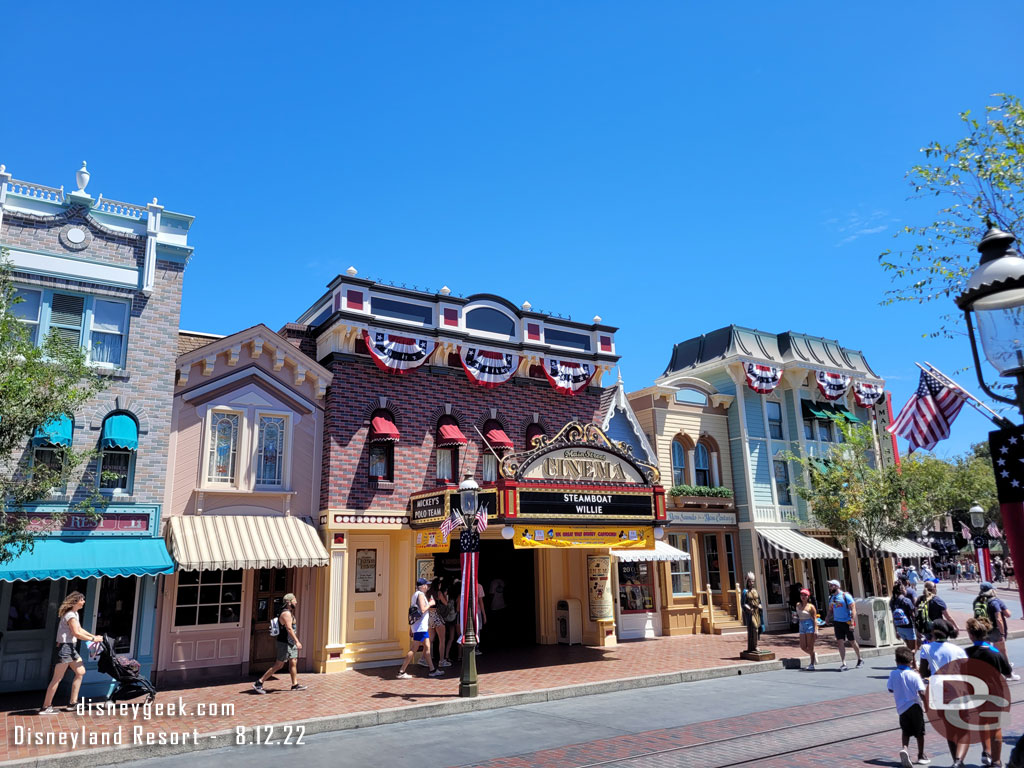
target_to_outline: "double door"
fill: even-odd
[[[725,609],[733,609],[729,595],[733,594],[738,582],[736,552],[736,538],[732,532],[711,532],[699,534],[701,564],[703,572],[700,586],[702,590],[710,587],[714,602]]]
[[[250,669],[255,673],[262,673],[265,665],[275,661],[277,638],[269,635],[270,621],[279,614],[283,601],[283,596],[294,590],[292,569],[282,568],[256,570],[254,588],[252,618],[251,622],[252,636],[250,646]],[[313,611],[308,614],[312,621]]]

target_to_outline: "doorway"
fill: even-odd
[[[722,589],[721,574],[721,563],[719,555],[718,540],[718,534],[712,533],[703,535],[703,547],[705,559],[705,573],[712,592],[716,594],[720,594]]]
[[[250,646],[250,669],[254,672],[276,659],[276,645],[277,639],[269,634],[270,621],[278,615],[281,609],[284,595],[292,591],[292,570],[285,568],[264,568],[256,571],[255,578],[251,626],[252,634]],[[241,599],[241,595],[221,597],[222,602],[227,602],[229,597],[236,601]],[[224,585],[221,590],[237,589],[240,593],[241,585],[233,586]]]
[[[351,642],[373,642],[387,639],[389,593],[388,589],[389,539],[385,537],[352,536],[349,546],[348,580],[351,598],[348,620],[347,637]]]
[[[50,676],[51,657],[54,652],[58,602],[65,596],[59,587],[66,585],[65,581],[39,580],[3,583],[0,593],[0,615],[7,618],[0,639],[0,691],[31,690],[45,688]]]

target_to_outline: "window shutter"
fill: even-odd
[[[81,345],[81,332],[84,314],[84,297],[78,296],[54,293],[51,300],[51,314],[50,323],[55,329],[60,339],[67,344],[77,347]]]

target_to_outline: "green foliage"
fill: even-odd
[[[917,496],[922,509],[932,519],[951,513],[966,520],[965,514],[976,502],[985,509],[987,519],[996,521],[1000,520],[994,473],[988,443],[978,443],[964,455],[954,457],[947,461],[928,454],[916,452],[904,459],[902,468],[908,482],[917,488]]]
[[[733,494],[732,490],[727,487],[721,486],[717,487],[699,486],[682,484],[671,487],[668,491],[669,496],[691,496],[721,498],[732,498]]]
[[[83,350],[64,343],[54,331],[37,346],[33,343],[26,326],[17,319],[19,301],[11,279],[11,268],[5,251],[0,251],[0,562],[6,562],[32,547],[33,537],[25,528],[25,517],[11,513],[22,505],[50,499],[50,489],[79,486],[66,511],[97,516],[104,503],[95,481],[85,470],[97,452],[58,448],[54,465],[33,464],[30,440],[37,427],[62,414],[73,414],[93,396],[107,386],[107,380],[88,367]]]
[[[985,232],[985,220],[989,219],[1003,230],[1015,235],[1024,234],[1024,209],[1020,206],[1024,198],[1024,107],[1016,96],[996,93],[997,104],[986,106],[984,120],[979,120],[968,111],[959,115],[967,135],[951,145],[935,141],[922,148],[927,162],[915,166],[906,174],[915,198],[935,198],[939,206],[934,221],[918,226],[906,226],[896,236],[903,246],[896,250],[887,250],[878,257],[883,269],[891,273],[894,287],[887,292],[885,302],[948,300],[959,292],[962,284],[977,265],[976,246]],[[951,335],[949,314],[943,313],[944,323],[934,335]]]

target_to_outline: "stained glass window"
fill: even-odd
[[[264,486],[282,486],[283,479],[285,417],[280,417],[260,415],[257,454],[257,475],[256,484]]]
[[[207,480],[211,483],[224,483],[231,484],[235,483],[239,419],[238,414],[216,412],[211,415],[211,425],[208,472]]]

